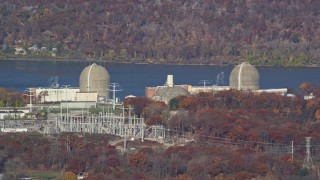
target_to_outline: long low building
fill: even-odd
[[[33,96],[34,96],[33,99],[37,100],[37,101],[42,103],[47,102],[52,102],[71,101],[76,101],[77,97],[77,93],[81,91],[80,90],[79,88],[30,88],[30,90]]]
[[[30,112],[30,109],[27,107],[6,107],[4,108],[0,108],[0,119],[16,119],[23,118],[26,114]]]
[[[98,93],[96,92],[80,92],[80,88],[30,88],[29,90],[32,97],[33,102],[45,103],[58,102],[69,102],[84,101],[88,101],[93,102],[91,101],[97,102],[98,100]]]

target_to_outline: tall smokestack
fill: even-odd
[[[174,86],[173,79],[173,75],[167,75],[167,79],[166,84],[167,87],[173,87]]]

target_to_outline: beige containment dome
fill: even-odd
[[[260,87],[260,78],[258,70],[253,66],[250,64],[246,62],[241,63],[243,64],[238,65],[232,70],[229,78],[230,84],[230,88],[241,90],[258,90]]]
[[[79,80],[80,88],[80,92],[97,92],[99,97],[105,97],[107,100],[109,97],[109,90],[110,78],[109,74],[105,68],[101,66],[94,63],[94,64],[88,66],[81,72]]]

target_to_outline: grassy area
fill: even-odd
[[[33,177],[40,180],[58,179],[62,179],[61,176],[62,175],[58,172],[48,171],[31,171],[27,173],[28,176]]]

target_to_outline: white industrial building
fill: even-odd
[[[71,101],[76,101],[77,99],[77,93],[81,91],[80,90],[79,88],[30,88],[31,93],[36,96],[34,98],[34,99],[41,103],[48,102],[52,102]]]
[[[32,102],[43,103],[68,102],[81,102],[79,103],[86,102],[104,102],[108,100],[109,96],[109,91],[110,77],[108,71],[103,67],[94,63],[91,65],[86,67],[81,73],[79,79],[79,83],[80,87],[57,87],[51,88],[53,87],[47,88],[29,88],[29,92],[28,96],[30,97]]]
[[[33,101],[36,101],[40,103],[57,102],[71,102],[84,101],[97,102],[98,100],[98,93],[96,92],[80,92],[80,88],[30,88],[31,95],[35,97],[32,97]]]

